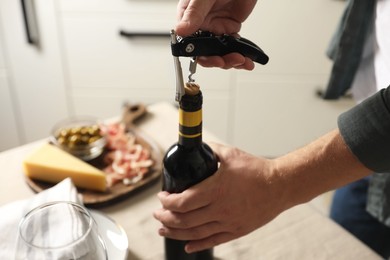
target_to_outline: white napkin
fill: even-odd
[[[0,207],[0,259],[14,259],[17,245],[18,231],[18,226],[20,221],[27,212],[38,206],[51,201],[68,201],[75,202],[83,206],[82,200],[70,178],[69,177],[51,188],[37,194],[30,199],[22,200],[10,203]]]

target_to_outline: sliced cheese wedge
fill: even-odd
[[[24,160],[23,165],[25,174],[32,179],[40,180],[52,183],[57,183],[68,177],[72,179],[73,183],[78,187],[83,188],[100,191],[106,191],[106,177],[104,173],[98,169],[60,149],[50,144],[45,144],[36,151],[34,152]]]

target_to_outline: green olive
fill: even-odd
[[[81,127],[79,133],[84,136],[90,135],[89,134],[89,127]]]
[[[88,130],[90,135],[93,136],[100,136],[100,130],[99,126],[95,125],[91,126]]]
[[[87,143],[90,144],[100,139],[102,137],[100,136],[93,136],[91,137],[90,137]]]
[[[74,135],[75,134],[79,134],[81,129],[80,127],[74,127],[70,129],[70,134]]]
[[[65,138],[69,136],[69,131],[66,129],[62,129],[59,133],[58,135],[61,137]]]
[[[80,126],[61,129],[56,136],[57,141],[60,145],[65,146],[70,149],[74,149],[89,145],[103,137],[100,132],[100,127],[97,125],[91,125],[89,126]]]

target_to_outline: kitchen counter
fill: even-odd
[[[217,259],[300,259],[381,259],[380,257],[359,241],[309,204],[302,204],[283,213],[263,227],[241,238],[216,247],[214,251]],[[106,214],[124,228],[128,236],[129,242],[129,259],[163,259],[164,252],[163,245],[163,238],[156,233],[161,224],[153,218],[152,212],[161,206],[155,194],[161,189],[161,183],[158,182],[125,200],[103,208],[98,209]],[[0,153],[0,206],[19,199],[29,198],[34,194],[25,182],[22,167],[22,161],[32,150],[48,140],[41,140],[23,146]],[[166,149],[177,140],[177,110],[171,105],[167,103],[158,103],[148,106],[149,115],[138,124],[137,128],[155,140],[162,150]],[[204,141],[219,141],[217,137],[204,130]]]

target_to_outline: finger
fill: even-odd
[[[207,207],[202,208],[185,213],[174,212],[163,208],[155,211],[152,215],[165,226],[169,228],[180,229],[187,229],[196,227],[204,225],[215,220],[215,215],[210,214]]]
[[[227,54],[222,57],[225,63],[225,65],[224,69],[228,69],[233,68],[240,66],[241,66],[246,63],[245,62],[246,60],[244,56],[238,53],[231,53]]]
[[[198,57],[198,62],[201,66],[206,67],[218,67],[224,69],[229,69],[243,65],[245,62],[245,56],[244,58],[241,54],[235,53],[231,53],[223,56],[206,56],[208,57],[202,56]]]
[[[235,69],[242,69],[251,71],[252,70],[255,68],[255,65],[253,61],[249,58],[245,57],[245,62],[242,64],[238,66],[234,66]]]
[[[215,234],[221,233],[222,231],[223,226],[218,222],[210,222],[203,225],[198,226],[190,229],[181,229],[169,228],[165,226],[159,229],[159,235],[169,238],[179,240],[199,240],[204,239],[210,237]]]
[[[187,8],[190,1],[191,0],[179,0],[177,6],[177,21],[180,21],[181,20],[186,9]]]
[[[198,57],[198,62],[201,66],[206,67],[218,67],[224,69],[229,69],[234,68],[238,69],[253,70],[255,66],[253,61],[249,58],[245,57],[238,53],[232,53],[222,56],[210,56],[206,57],[202,56]]]
[[[185,251],[188,253],[192,253],[200,251],[211,248],[218,245],[232,240],[236,238],[236,236],[232,233],[222,232],[224,233],[218,233],[204,239],[198,240],[193,240],[188,242],[185,247]]]
[[[223,58],[225,62],[225,66],[224,69],[228,69],[233,68],[238,69],[253,70],[255,66],[253,61],[249,58],[242,55],[238,53],[231,53],[221,57]]]
[[[209,187],[210,178],[214,177],[211,176],[202,182],[195,185],[189,188],[181,193],[174,193],[170,194],[166,192],[159,192],[157,195],[163,207],[164,208],[176,212],[182,212],[182,213],[191,211],[200,208],[204,207],[210,204],[212,200],[212,196],[209,195],[211,191],[208,187]]]
[[[225,65],[225,60],[220,56],[210,56],[206,57],[204,56],[199,56],[197,59],[198,63],[202,66],[207,68],[216,67],[223,68]]]
[[[224,144],[223,144],[211,141],[209,142],[207,142],[207,143],[213,151],[222,151],[220,150],[224,149],[224,147],[229,146]]]
[[[217,143],[213,142],[207,143],[214,152],[218,158],[218,160],[222,163],[229,159],[229,154],[232,148],[230,146]]]
[[[178,15],[179,21],[176,27],[176,31],[178,35],[186,36],[193,33],[200,28],[205,19],[206,16],[210,11],[215,1],[195,1],[181,0],[178,5]]]

